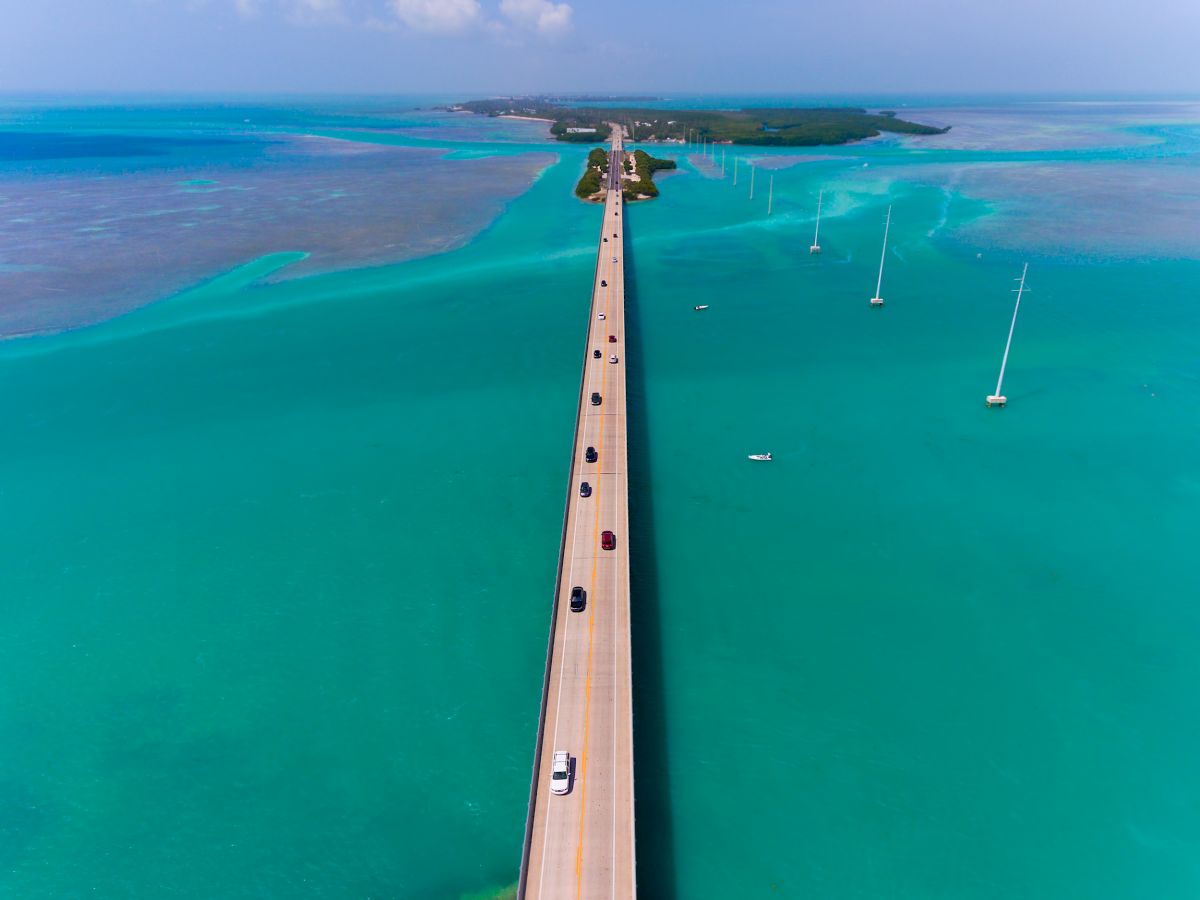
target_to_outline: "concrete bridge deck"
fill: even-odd
[[[534,900],[631,900],[636,896],[635,867],[629,569],[628,486],[627,474],[623,219],[620,178],[623,153],[621,129],[614,126],[608,186],[600,236],[583,373],[541,721],[518,897]],[[565,796],[550,793],[552,760],[556,749],[570,752],[573,768],[571,791]],[[586,590],[586,609],[571,613],[568,598],[576,585]],[[615,550],[602,550],[601,535],[606,530],[615,534]],[[586,463],[585,450],[593,446],[599,455],[596,463]],[[586,481],[593,489],[589,498],[580,496],[580,483]],[[599,406],[591,404],[593,391],[602,397]]]

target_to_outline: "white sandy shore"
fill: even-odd
[[[552,119],[539,117],[522,116],[513,114],[502,114],[497,117],[531,121],[547,122],[552,124],[556,120]]]

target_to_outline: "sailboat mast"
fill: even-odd
[[[994,397],[1002,399],[1002,383],[1011,346],[1015,325],[1024,288],[1028,264],[1025,262],[1017,291],[1017,297],[1000,369]]]
[[[885,231],[881,253],[881,257],[877,282],[877,288],[874,296],[871,300],[871,304],[877,306],[882,305],[883,301],[880,295],[883,268],[886,257],[886,250],[888,234],[890,229],[890,216],[892,207],[889,204],[885,226]]]
[[[754,193],[754,189],[756,166],[750,161],[752,175],[750,187],[749,199],[753,200]]]
[[[769,176],[769,186],[768,207],[767,214],[768,218],[772,214],[773,196],[773,174]]]
[[[819,192],[817,213],[813,244],[814,247],[819,247],[819,230],[821,210],[823,195],[823,190],[819,191]]]

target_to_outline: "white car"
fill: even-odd
[[[560,750],[553,753],[551,792],[562,796],[569,792],[571,780],[571,765],[569,752],[565,750]]]
[[[609,360],[610,364],[615,364],[619,361],[616,355],[610,355]]]
[[[598,320],[602,320],[606,319],[606,315],[603,311],[598,314]]]
[[[618,262],[618,258],[613,256],[612,261],[614,264]]]

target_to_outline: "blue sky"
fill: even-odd
[[[45,91],[491,93],[537,90],[742,93],[1043,92],[1071,95],[1136,92],[1196,95],[1200,90],[1200,2],[1196,0],[981,0],[825,0],[821,2],[681,0],[158,0],[0,0],[0,92]]]

